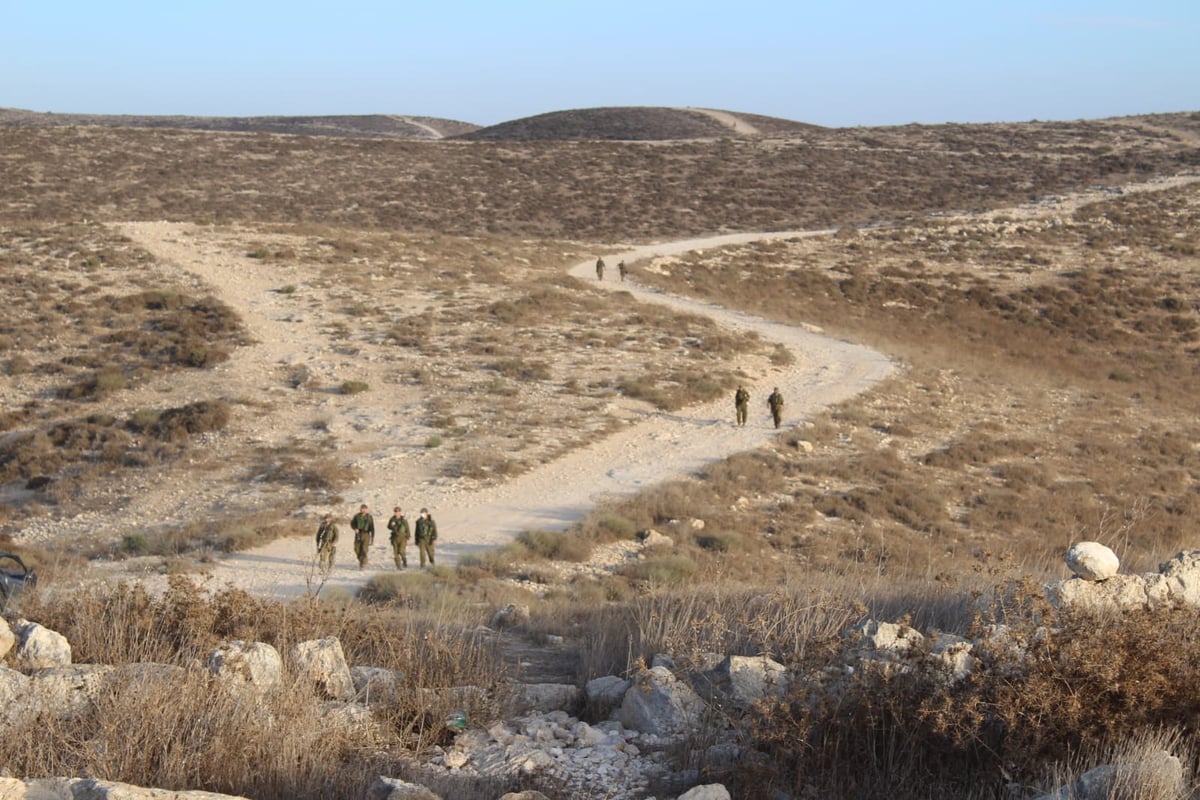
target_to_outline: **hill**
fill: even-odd
[[[710,139],[745,134],[736,129],[737,116],[727,112],[665,107],[602,107],[551,112],[501,123],[463,134],[457,138],[476,141],[659,141]],[[784,130],[800,123],[762,118],[773,122],[773,129]]]
[[[461,135],[479,127],[470,123],[424,116],[382,115],[211,117],[175,115],[107,115],[46,113],[15,109],[0,108],[0,126],[48,127],[65,126],[96,126],[118,128],[163,128],[248,133],[259,132],[296,135],[393,139],[438,139]]]

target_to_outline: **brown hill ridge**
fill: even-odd
[[[596,140],[623,141],[659,141],[709,139],[761,135],[768,132],[772,135],[790,135],[818,129],[814,126],[777,118],[706,109],[658,107],[601,107],[551,112],[505,122],[463,134],[457,138],[478,141]]]
[[[0,108],[0,126],[23,127],[88,126],[126,128],[164,128],[229,132],[263,132],[280,134],[393,139],[438,139],[462,135],[480,127],[471,123],[434,117],[380,114],[368,115],[292,116],[218,117],[175,115],[107,115],[37,112],[18,109]]]

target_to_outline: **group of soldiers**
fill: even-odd
[[[403,514],[400,506],[396,506],[387,523],[394,562],[397,569],[407,569],[407,548],[410,538],[414,538],[419,551],[420,566],[424,568],[427,561],[431,568],[434,564],[434,546],[437,539],[437,525],[426,508],[422,508],[411,530],[407,519]],[[367,505],[363,504],[349,522],[354,536],[354,551],[361,571],[367,567],[369,548],[374,544],[375,532],[375,523]],[[338,532],[333,513],[327,513],[318,528],[316,535],[316,546],[321,572],[327,576],[332,570],[334,565]]]
[[[747,421],[750,397],[749,391],[739,384],[734,396],[736,419],[736,424],[740,427],[744,426]],[[781,428],[784,399],[778,387],[776,387],[766,401],[776,429]]]

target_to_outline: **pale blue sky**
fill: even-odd
[[[455,1],[194,0],[0,0],[0,107],[72,113],[244,116],[394,113],[452,118],[484,125],[550,111],[601,106],[696,106],[764,114],[830,126],[1079,119],[1155,112],[1200,111],[1200,0],[1059,0],[854,2],[751,0],[728,4],[666,0]]]

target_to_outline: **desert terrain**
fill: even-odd
[[[973,598],[999,582],[1064,578],[1063,550],[1083,538],[1105,543],[1135,572],[1196,546],[1200,429],[1194,410],[1200,348],[1200,115],[1187,113],[1086,121],[832,129],[723,110],[585,108],[485,128],[406,116],[384,136],[375,117],[282,128],[273,120],[173,125],[0,113],[0,281],[8,301],[0,313],[0,548],[23,553],[48,589],[130,581],[166,603],[190,580],[218,599],[216,630],[254,636],[239,604],[295,597],[337,617],[361,656],[378,657],[377,614],[424,614],[469,629],[507,601],[531,606],[522,659],[538,648],[579,681],[631,668],[663,651],[786,648],[816,658],[820,634],[798,645],[798,614],[841,620],[867,615],[965,632]],[[393,506],[432,509],[441,533],[436,570],[394,570],[382,527]],[[327,581],[316,574],[311,536],[327,509],[340,521],[339,567]],[[374,511],[378,535],[365,572],[352,563],[347,519],[363,502]],[[713,622],[738,594],[780,598],[779,618]],[[749,426],[733,426],[732,394],[741,383],[753,393]],[[764,398],[777,385],[788,399],[783,429],[770,427]],[[670,539],[669,551],[644,551],[639,542],[651,528]],[[648,634],[659,614],[679,625]]]

